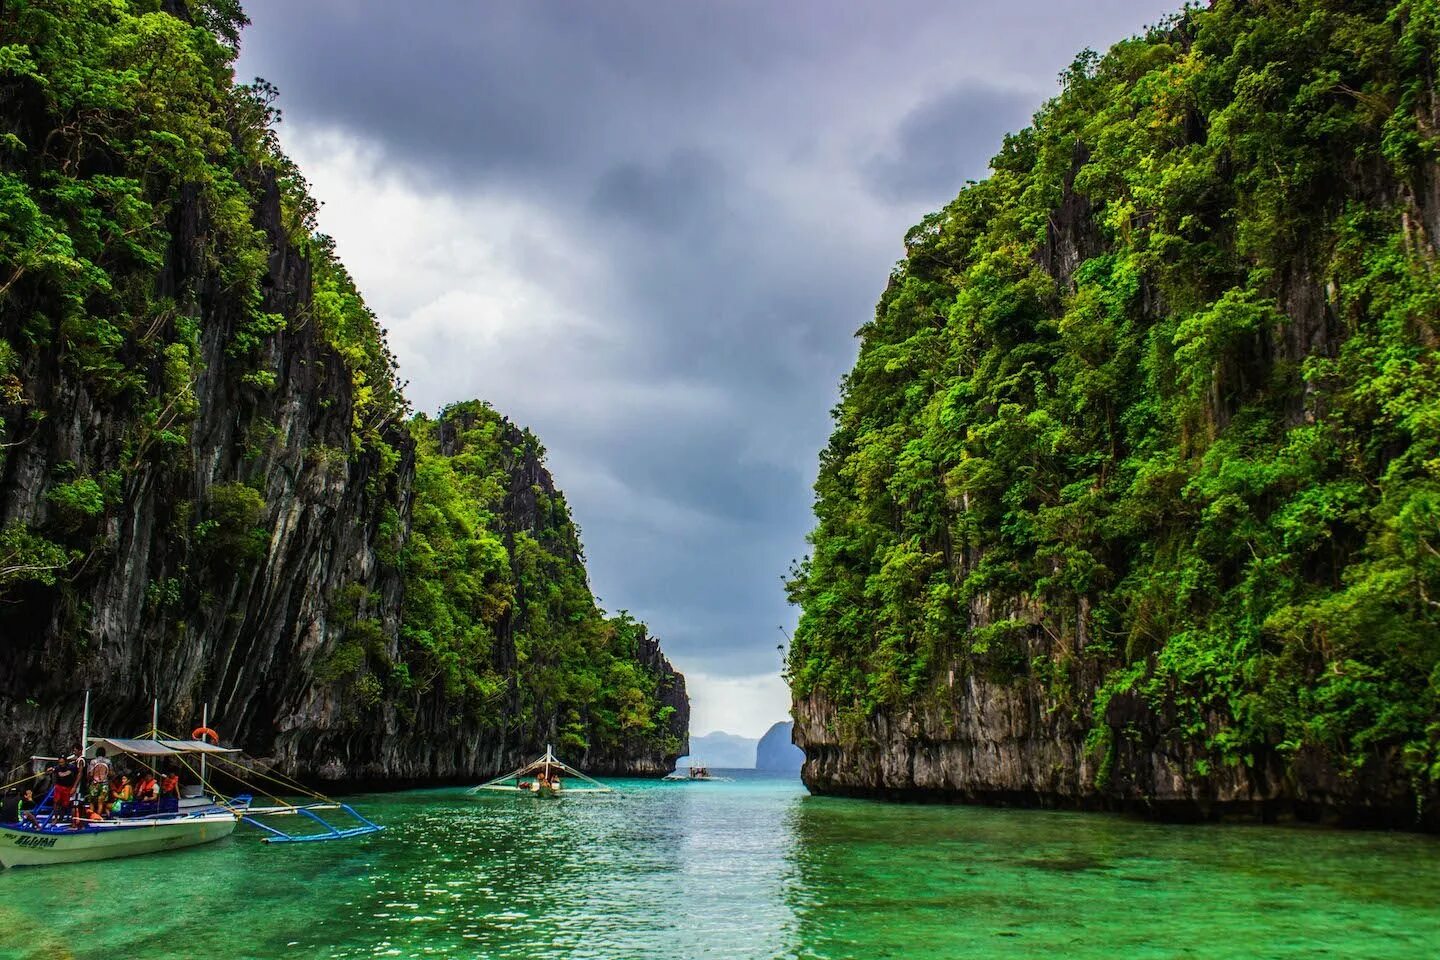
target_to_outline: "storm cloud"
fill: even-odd
[[[922,200],[955,191],[957,184],[981,178],[1005,133],[1023,126],[1034,109],[1033,97],[1022,91],[997,89],[980,83],[960,86],[915,108],[901,120],[888,147],[865,163],[864,170],[870,188],[880,196],[893,201]]]
[[[1102,48],[1170,12],[1179,0],[843,3],[759,0],[478,3],[449,0],[397,5],[373,0],[250,0],[240,77],[263,76],[281,88],[282,138],[325,204],[320,220],[388,329],[416,408],[433,411],[450,401],[480,397],[539,434],[583,532],[594,587],[604,606],[646,618],[693,685],[696,733],[721,728],[755,736],[786,713],[777,644],[794,620],[779,581],[811,525],[811,485],[841,376],[854,361],[853,332],[868,319],[909,226],[984,172],[1002,137],[1055,91],[1056,76],[1083,46]]]

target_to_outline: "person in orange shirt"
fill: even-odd
[[[140,776],[139,783],[136,789],[136,800],[140,802],[150,802],[157,801],[160,796],[160,787],[153,773],[147,771]]]

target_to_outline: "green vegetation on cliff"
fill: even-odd
[[[1145,703],[1165,739],[1202,748],[1198,768],[1318,754],[1350,772],[1378,762],[1407,772],[1422,793],[1440,776],[1440,108],[1436,95],[1440,7],[1434,0],[1216,0],[1098,56],[1081,55],[1028,129],[1007,138],[989,176],[913,229],[844,385],[831,444],[821,457],[812,555],[791,573],[790,597],[804,608],[788,664],[797,697],[822,694],[851,717],[944,699],[946,680],[969,671],[1038,683],[1088,727],[1098,757],[1136,730],[1106,717],[1115,697]],[[1050,656],[1031,657],[1037,637]]]
[[[7,750],[59,727],[77,684],[95,683],[97,714],[127,724],[143,696],[180,715],[207,700],[259,751],[275,748],[297,763],[340,765],[337,775],[471,775],[554,739],[620,770],[632,759],[656,768],[679,752],[686,722],[683,685],[639,622],[600,613],[588,588],[577,531],[543,464],[539,443],[481,404],[458,404],[436,421],[410,415],[382,329],[316,221],[317,207],[298,168],[279,150],[274,88],[234,83],[233,67],[244,17],[236,0],[9,0],[0,4],[0,637],[0,710],[24,718],[0,737]]]
[[[543,466],[544,449],[532,432],[515,427],[486,404],[471,402],[448,406],[436,420],[420,414],[410,422],[417,455],[413,528],[403,554],[405,589],[401,634],[407,680],[420,689],[436,684],[455,708],[470,709],[480,723],[500,716],[494,705],[509,700],[504,721],[522,730],[541,727],[553,716],[558,745],[568,750],[614,750],[627,744],[650,742],[666,754],[679,754],[682,745],[669,729],[674,707],[662,704],[657,675],[640,667],[638,657],[646,627],[623,613],[608,619],[598,608],[588,585],[579,533],[564,498]]]
[[[94,518],[115,505],[119,485],[144,464],[173,464],[190,454],[190,430],[201,412],[194,389],[207,361],[201,354],[200,309],[234,314],[223,362],[240,370],[245,387],[260,394],[275,389],[276,375],[265,354],[274,333],[313,323],[344,364],[353,388],[355,449],[376,448],[394,462],[383,432],[406,412],[383,335],[325,237],[316,233],[316,205],[295,165],[280,151],[275,135],[274,90],[264,83],[236,85],[231,68],[244,18],[235,0],[202,0],[182,6],[185,18],[162,10],[175,4],[119,0],[14,0],[0,11],[0,298],[0,466],[51,412],[38,406],[20,371],[25,357],[53,356],[57,375],[113,405],[131,410],[108,490],[85,514]],[[77,522],[42,531],[7,525],[0,550],[0,585],[23,579],[48,581],[96,547],[90,526]],[[258,209],[277,202],[285,237],[312,272],[313,297],[310,315],[287,317],[267,310],[264,286],[274,239],[256,224]],[[214,280],[208,289],[174,285],[174,249],[187,231],[199,231],[204,264],[191,275]]]

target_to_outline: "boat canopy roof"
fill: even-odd
[[[185,754],[236,754],[242,752],[238,749],[222,747],[200,740],[162,739],[140,739],[97,737],[90,737],[88,742],[92,745],[103,746],[122,753],[144,756],[167,756]]]

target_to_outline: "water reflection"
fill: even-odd
[[[1427,837],[1252,827],[1179,827],[1099,815],[957,807],[893,806],[810,797],[791,815],[793,878],[787,894],[797,918],[801,956],[883,958],[916,952],[945,957],[1176,957],[1311,957],[1324,954],[1395,958],[1427,956],[1440,941],[1440,915],[1432,908],[1439,889],[1440,844]]]
[[[390,829],[359,841],[268,847],[247,836],[171,854],[61,868],[0,873],[0,957],[141,956],[317,957],[674,958],[861,960],[890,957],[1196,957],[1431,956],[1440,938],[1440,842],[1420,836],[1255,828],[1166,827],[1117,817],[953,807],[900,806],[810,797],[793,781],[744,777],[731,784],[627,782],[617,794],[544,800],[507,796],[471,798],[456,790],[379,795],[364,802]]]
[[[711,784],[630,783],[618,794],[546,801],[505,796],[432,802],[423,813],[405,819],[373,875],[358,921],[375,932],[372,940],[356,936],[353,949],[340,949],[335,956],[358,956],[395,951],[404,956],[469,949],[476,955],[539,957],[775,957],[787,955],[794,925],[784,894],[789,845],[788,820],[776,813],[800,797],[792,783],[756,780],[739,782],[720,792]]]

